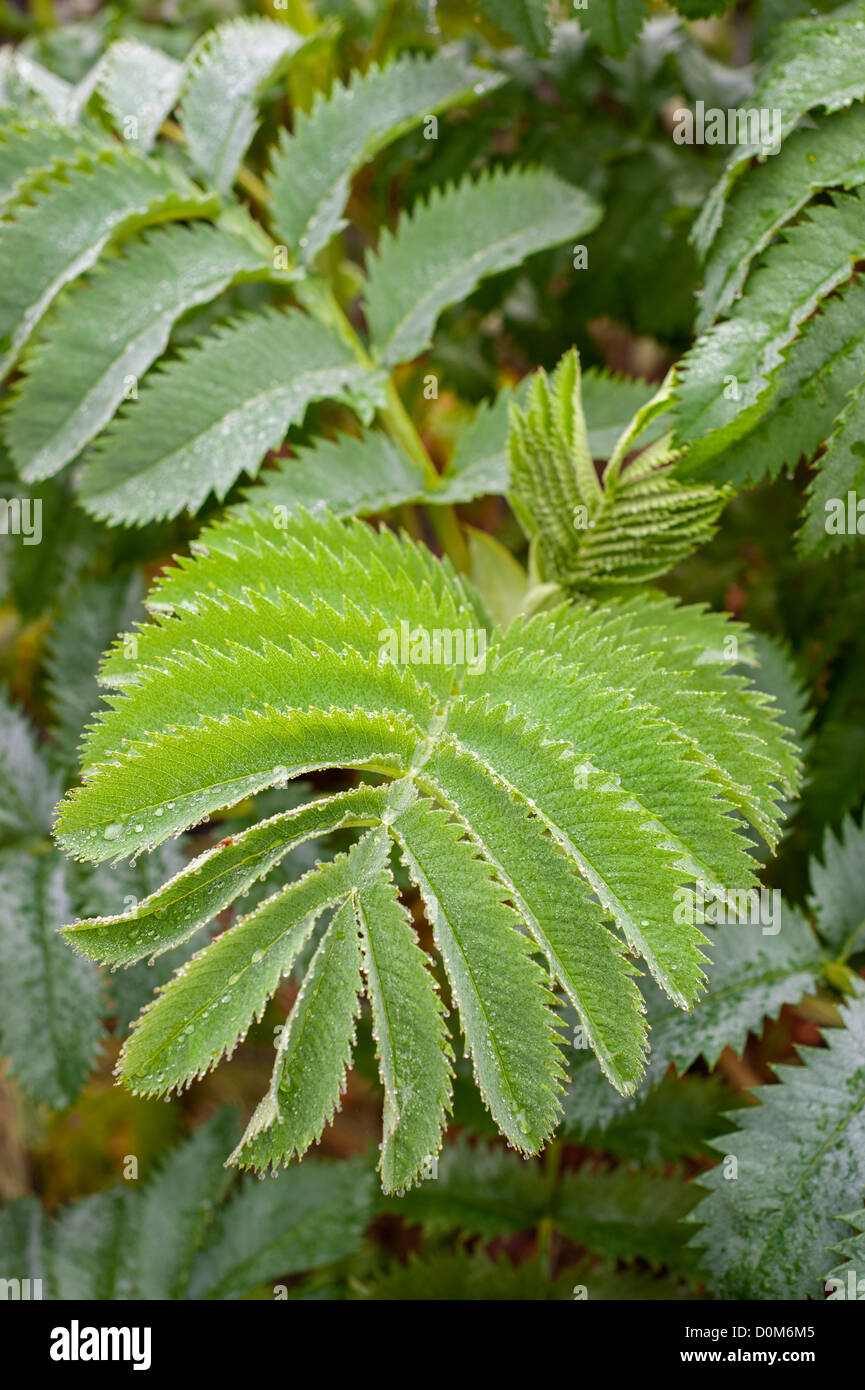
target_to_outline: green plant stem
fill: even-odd
[[[438,484],[438,474],[391,378],[386,388],[387,406],[379,412],[381,421],[393,439],[401,444],[408,454],[422,468],[427,489],[434,489]],[[428,513],[431,524],[442,548],[460,572],[468,573],[470,563],[468,549],[455,512],[452,506],[429,506]]]
[[[386,405],[379,410],[379,421],[390,436],[421,469],[426,489],[432,490],[438,485],[439,476],[391,378],[385,388]],[[337,300],[329,282],[319,277],[311,277],[294,285],[298,298],[319,320],[335,329],[339,335],[355,352],[359,361],[372,368],[374,363]],[[470,565],[468,549],[453,507],[430,505],[427,510],[437,540],[458,571],[467,573]]]
[[[338,301],[330,281],[319,275],[310,275],[292,285],[296,296],[315,318],[333,329],[357,356],[358,361],[372,369],[375,364]],[[426,490],[431,491],[439,484],[439,477],[420,436],[402,401],[392,377],[385,388],[386,404],[379,411],[379,420],[386,431],[421,469]],[[432,527],[440,546],[459,572],[467,573],[470,567],[469,553],[454,507],[430,505],[427,510]],[[236,180],[260,206],[266,205],[270,193],[259,177],[241,165]],[[185,144],[183,132],[177,123],[169,119],[162,124],[161,133],[176,143]]]

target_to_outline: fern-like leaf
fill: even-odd
[[[365,1159],[351,1158],[337,1163],[309,1162],[299,1169],[281,1174],[277,1182],[250,1182],[220,1210],[191,1275],[188,1296],[194,1299],[223,1299],[241,1296],[259,1282],[324,1266],[354,1253],[373,1214],[373,1175]]]
[[[326,912],[332,909],[267,1096],[239,1157],[275,1163],[315,1139],[337,1101],[350,1048],[361,955],[373,1006],[387,1105],[382,1171],[386,1186],[409,1186],[434,1154],[447,1100],[447,1051],[435,1000],[398,913],[385,870],[388,843],[395,843],[426,906],[484,1099],[512,1145],[535,1152],[555,1125],[562,1074],[548,983],[562,984],[613,1084],[631,1092],[641,1072],[645,1030],[640,998],[612,920],[679,1006],[694,1002],[703,978],[702,934],[675,919],[679,890],[709,863],[717,879],[752,881],[730,805],[740,806],[771,834],[776,783],[796,781],[795,755],[771,716],[767,699],[709,663],[695,676],[695,655],[723,646],[725,621],[660,599],[634,599],[615,608],[566,609],[489,637],[467,591],[446,564],[389,532],[298,511],[279,529],[259,513],[240,513],[205,533],[200,554],[167,572],[150,600],[158,621],[138,630],[135,660],[118,644],[103,666],[102,679],[117,688],[84,742],[85,781],[61,809],[57,832],[66,850],[96,861],[149,849],[222,807],[314,768],[355,767],[388,780],[294,808],[226,839],[125,915],[82,922],[67,935],[85,954],[117,964],[174,947],[230,903],[298,841],[339,825],[367,829],[351,850],[280,889],[198,953],[145,1011],[122,1052],[120,1071],[131,1088],[147,1095],[183,1086],[237,1046]],[[400,644],[446,630],[451,651],[416,661]],[[411,1042],[404,1012],[386,1004],[403,973],[419,1012]],[[393,947],[382,955],[382,932],[394,931]],[[661,747],[665,773],[649,777]],[[550,979],[533,958],[538,950],[548,959]],[[748,720],[723,712],[723,697]]]
[[[143,1187],[138,1202],[136,1266],[138,1288],[144,1299],[171,1300],[183,1298],[197,1253],[214,1221],[217,1207],[230,1185],[231,1177],[224,1164],[224,1152],[236,1133],[236,1121],[230,1110],[222,1109],[193,1133],[187,1141],[170,1152],[159,1170]]]
[[[686,453],[678,462],[677,471],[683,475],[708,476],[737,488],[795,468],[801,457],[811,460],[829,434],[849,395],[865,371],[865,287],[854,277],[804,324],[800,335],[784,351],[771,391],[764,399],[762,417],[752,430],[730,448],[701,465]]]
[[[865,49],[865,8],[860,1],[827,23],[824,17],[793,20],[779,27],[777,38],[753,98],[754,108],[780,112],[779,136],[783,139],[793,131],[805,113],[817,109],[831,113],[865,97],[862,60]],[[723,176],[704,205],[695,227],[695,241],[701,254],[705,255],[722,222],[728,197],[736,181],[754,158],[766,158],[765,146],[741,142],[733,151]]]
[[[745,282],[754,258],[764,251],[778,231],[796,216],[815,194],[827,188],[852,188],[865,181],[865,157],[862,152],[865,131],[865,107],[860,105],[833,115],[820,117],[807,128],[793,133],[773,159],[743,175],[734,191],[706,267],[697,322],[699,332],[709,328],[714,319],[728,312]]]
[[[626,1167],[602,1172],[585,1170],[565,1173],[553,1188],[540,1166],[521,1163],[517,1156],[483,1145],[473,1147],[459,1141],[448,1148],[439,1160],[435,1181],[421,1185],[397,1204],[391,1203],[407,1221],[420,1223],[431,1235],[460,1229],[464,1236],[505,1237],[547,1222],[569,1239],[608,1260],[641,1258],[654,1267],[663,1264],[682,1269],[693,1265],[691,1253],[683,1249],[689,1230],[682,1222],[697,1198],[681,1180],[631,1172]]]
[[[64,949],[57,931],[74,909],[67,864],[21,849],[0,849],[0,890],[3,906],[0,921],[0,1010],[2,1014],[1,1051],[10,1058],[12,1070],[26,1091],[57,1109],[73,1103],[93,1064],[100,1035],[99,1019],[101,999],[100,981],[93,968]]]
[[[50,832],[52,806],[60,792],[60,784],[38,752],[32,727],[19,709],[9,703],[4,693],[0,693],[0,737],[4,751],[3,761],[0,765],[0,846],[24,838],[43,838]]]
[[[579,362],[575,349],[563,358],[551,379],[541,370],[534,379],[525,408],[512,407],[509,441],[513,503],[530,538],[537,537],[539,577],[572,591],[641,584],[665,572],[711,537],[726,495],[709,486],[686,487],[669,475],[675,454],[664,437],[624,468],[614,458],[598,480],[582,408]]]
[[[145,1181],[99,1192],[64,1206],[54,1218],[45,1218],[37,1201],[28,1197],[7,1203],[0,1214],[0,1259],[8,1278],[43,1280],[42,1296],[50,1300],[164,1300],[244,1298],[279,1276],[313,1270],[356,1253],[374,1210],[371,1167],[364,1158],[352,1158],[336,1164],[308,1161],[303,1168],[281,1175],[279,1182],[247,1184],[224,1199],[232,1177],[220,1160],[237,1127],[231,1111],[220,1111],[171,1152],[154,1175],[141,1174]]]
[[[820,1278],[829,1300],[850,1297],[850,1277],[852,1273],[856,1298],[861,1297],[863,1270],[865,1265],[865,1217],[861,1207],[851,1212],[837,1217],[838,1220],[858,1229],[857,1234],[836,1245],[828,1247],[833,1253],[843,1255],[845,1263],[837,1266]]]
[[[338,516],[362,516],[389,510],[410,501],[424,500],[426,493],[426,481],[422,471],[400,446],[384,433],[369,431],[362,436],[340,435],[334,440],[318,440],[312,447],[299,449],[295,458],[278,461],[277,466],[262,473],[258,485],[245,493],[246,500],[257,509],[290,510],[300,506],[313,513],[326,509]]]
[[[810,553],[826,553],[852,541],[859,533],[858,497],[865,483],[865,463],[862,440],[865,429],[865,391],[861,377],[850,393],[827,440],[818,468],[810,482],[804,518],[798,539],[802,549]],[[849,513],[851,493],[853,505],[852,528]]]
[[[835,955],[843,961],[861,947],[861,940],[865,926],[865,830],[848,816],[837,834],[827,831],[820,859],[814,858],[809,865],[812,894],[808,904],[818,918],[821,935]]]
[[[17,119],[6,122],[0,134],[0,206],[3,210],[16,198],[21,184],[29,182],[37,171],[46,170],[63,163],[75,163],[83,150],[95,151],[105,147],[106,141],[89,129],[77,128],[71,129],[52,123]]]
[[[332,1120],[343,1092],[353,1048],[362,987],[361,956],[354,905],[350,899],[342,901],[319,941],[289,1020],[282,1031],[270,1087],[251,1118],[234,1158],[242,1165],[263,1169],[304,1153]]]
[[[450,1049],[441,1004],[423,953],[385,868],[362,885],[356,899],[367,988],[371,1003],[380,1074],[385,1096],[380,1168],[384,1189],[398,1192],[409,1186],[417,1170],[417,1155],[425,1155],[424,1166],[438,1154],[446,1113],[450,1107]]]
[[[730,444],[752,427],[765,409],[765,397],[783,360],[783,351],[794,339],[798,330],[822,300],[848,278],[853,264],[865,255],[865,203],[860,193],[832,194],[828,204],[814,207],[766,253],[764,264],[754,274],[745,297],[738,304],[730,317],[703,336],[681,363],[674,411],[676,444],[688,447],[690,467]]]
[[[552,36],[548,0],[481,0],[479,8],[503,30],[531,52],[541,54],[547,51]]]
[[[46,661],[48,690],[52,705],[54,745],[61,765],[68,767],[74,764],[83,730],[99,705],[99,688],[94,674],[101,653],[120,631],[126,631],[139,616],[143,594],[140,577],[136,574],[130,578],[119,576],[87,583],[67,606],[51,633],[47,646]]]
[[[610,1088],[595,1061],[580,1038],[581,1052],[571,1068],[571,1085],[564,1102],[565,1122],[568,1131],[583,1139],[593,1131],[603,1131],[618,1118],[632,1111],[648,1088],[658,1086],[671,1064],[682,1074],[701,1057],[713,1067],[726,1046],[741,1054],[749,1033],[759,1034],[765,1018],[776,1018],[784,1005],[797,1005],[804,994],[816,991],[828,956],[803,914],[784,904],[776,932],[764,935],[759,925],[731,920],[723,927],[705,926],[712,963],[707,988],[695,1013],[689,1017],[674,1009],[656,988],[645,987],[652,1048],[644,1086],[635,1098],[617,1096]]]
[[[588,29],[594,40],[607,52],[617,59],[621,59],[636,39],[647,17],[647,8],[645,0],[594,0],[578,16],[582,26]]]

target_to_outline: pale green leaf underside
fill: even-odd
[[[829,1247],[830,1252],[845,1256],[845,1263],[835,1267],[820,1279],[828,1296],[848,1298],[850,1294],[850,1275],[853,1274],[857,1296],[860,1296],[862,1272],[865,1267],[865,1232],[861,1229],[865,1223],[862,1207],[837,1217],[838,1220],[858,1229],[856,1234],[837,1244]],[[830,1286],[829,1280],[838,1280],[844,1293],[839,1293],[837,1284]]]
[[[343,225],[342,215],[348,195],[351,176],[380,150],[425,119],[457,103],[471,101],[502,84],[503,76],[471,65],[455,54],[440,53],[428,59],[406,54],[384,68],[372,67],[362,74],[355,70],[347,86],[336,83],[328,97],[319,96],[309,113],[298,112],[294,131],[283,133],[266,182],[272,198],[271,218],[276,239],[303,262],[308,264]]]
[[[5,374],[59,289],[91,267],[109,242],[145,225],[182,218],[211,217],[217,210],[217,201],[167,166],[117,150],[82,156],[74,165],[64,166],[36,181],[33,202],[15,204],[10,219],[0,225],[0,370]],[[63,227],[63,239],[58,243],[57,227]]]
[[[150,151],[164,121],[175,105],[183,76],[183,65],[161,51],[135,38],[123,38],[110,45],[100,62],[97,89],[121,136],[134,148],[144,154]]]
[[[204,224],[163,228],[129,244],[121,258],[104,262],[87,285],[59,301],[49,316],[36,346],[28,353],[6,416],[5,437],[19,473],[27,482],[49,477],[73,459],[112,417],[123,400],[137,396],[139,380],[166,347],[175,321],[190,309],[213,299],[232,283],[266,276],[270,270],[247,243],[220,228]]]
[[[816,109],[831,113],[865,97],[862,61],[865,53],[865,8],[860,4],[849,5],[846,13],[833,16],[830,23],[823,17],[794,20],[779,26],[776,42],[752,100],[754,109],[780,112],[780,137],[786,139],[806,112]],[[754,157],[766,157],[763,146],[744,143],[736,146],[723,175],[706,201],[695,227],[694,238],[699,251],[704,257],[721,225],[730,190]]]
[[[32,120],[15,119],[6,121],[0,133],[0,205],[4,210],[16,197],[22,185],[27,183],[37,171],[44,170],[61,163],[75,163],[82,151],[88,150],[92,152],[107,146],[107,140],[88,129],[68,129],[64,126]]]
[[[282,74],[305,40],[286,24],[253,17],[228,21],[207,33],[187,60],[180,105],[179,119],[191,157],[200,171],[221,193],[229,190],[258,123],[257,103],[269,83]]]
[[[860,987],[841,1011],[844,1027],[824,1031],[825,1048],[800,1048],[801,1066],[778,1068],[778,1084],[758,1088],[759,1106],[738,1113],[739,1131],[715,1142],[715,1148],[738,1159],[738,1179],[725,1181],[723,1163],[700,1181],[712,1190],[693,1215],[703,1226],[695,1238],[714,1291],[727,1298],[802,1299],[813,1295],[815,1282],[824,1276],[829,1249],[845,1234],[838,1215],[861,1198],[863,1189],[862,1150],[865,1140],[865,1001]]]
[[[339,339],[300,311],[280,312],[272,309],[238,318],[150,376],[137,402],[131,402],[93,448],[85,465],[80,485],[81,502],[92,515],[115,524],[136,525],[198,509],[211,491],[221,500],[244,470],[254,476],[266,452],[280,445],[290,425],[301,420],[310,402],[327,396],[351,401],[351,391],[363,387],[371,374]]]
[[[600,206],[588,195],[541,168],[500,172],[439,191],[401,220],[395,233],[384,232],[368,270],[367,313],[375,356],[387,366],[413,358],[429,346],[435,322],[445,307],[463,300],[487,276],[519,263],[532,253],[590,231],[600,219]]]

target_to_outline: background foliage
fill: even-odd
[[[150,225],[120,268],[113,252],[82,286],[71,230],[63,291],[13,373],[2,417],[1,492],[42,499],[44,544],[0,536],[0,738],[0,1032],[9,1061],[0,1081],[0,1273],[40,1273],[52,1295],[100,1298],[382,1298],[563,1298],[822,1297],[821,1280],[861,1250],[863,1042],[865,716],[862,546],[805,544],[822,480],[855,487],[861,351],[858,300],[861,91],[850,96],[829,52],[839,35],[861,77],[861,7],[762,0],[728,8],[711,0],[591,0],[586,15],[523,1],[287,0],[285,6],[116,4],[79,12],[42,0],[26,11],[7,0],[0,7],[5,151],[21,115],[42,123],[45,160],[70,158],[93,180],[90,210],[115,197],[126,158],[114,137],[136,88],[129,71],[105,67],[95,88],[87,80],[116,39],[145,42],[164,56],[165,109],[141,124],[138,141],[160,145],[145,206],[124,213]],[[780,844],[761,850],[763,884],[784,894],[787,926],[778,938],[716,933],[708,992],[691,1018],[646,986],[654,1053],[636,1098],[612,1091],[589,1051],[570,1047],[564,1123],[540,1157],[525,1160],[504,1146],[457,1048],[453,1116],[436,1170],[405,1195],[382,1194],[375,1176],[382,1098],[371,1015],[359,1015],[353,1072],[318,1153],[262,1184],[222,1167],[268,1081],[275,1040],[300,978],[286,978],[231,1060],[167,1106],[114,1087],[112,1071],[132,1019],[202,943],[201,935],[113,975],[71,952],[54,931],[78,917],[111,916],[144,899],[197,852],[343,783],[328,774],[249,798],[180,839],[115,869],[65,859],[51,841],[53,807],[76,777],[80,734],[99,703],[99,656],[144,616],[143,596],[172,555],[190,553],[201,527],[256,494],[270,505],[315,501],[318,476],[344,480],[337,511],[387,517],[436,550],[448,542],[445,506],[422,505],[439,474],[462,523],[467,565],[494,618],[505,621],[525,597],[525,576],[586,590],[601,581],[593,552],[529,554],[526,514],[544,490],[505,455],[506,409],[513,392],[525,422],[539,403],[519,383],[538,367],[551,373],[576,344],[592,457],[609,459],[621,429],[681,360],[673,433],[655,459],[689,494],[695,531],[648,569],[668,594],[734,615],[756,634],[741,662],[780,703],[806,758],[802,791],[789,786]],[[218,487],[186,488],[180,471],[154,469],[153,438],[171,440],[170,381],[202,348],[239,333],[251,380],[309,350],[276,335],[272,306],[292,296],[292,266],[318,257],[351,333],[370,327],[380,378],[371,385],[347,347],[319,361],[329,387],[288,405],[279,438],[258,440],[246,463],[227,449]],[[277,272],[257,229],[267,197],[280,207],[279,166],[268,153],[293,122],[285,172],[321,169],[328,136],[308,121],[318,93],[374,64],[413,62],[459,39],[499,80],[416,95],[416,69],[406,66],[404,129],[345,156],[346,225],[318,244],[293,204],[279,214],[293,264]],[[421,322],[394,348],[399,311],[388,283],[416,284],[436,235],[440,190],[470,179],[496,214],[475,229],[482,250],[500,217],[490,191],[531,165],[525,204],[562,202],[563,226],[441,301],[437,328]],[[83,328],[121,323],[133,335],[131,287],[164,279],[167,255],[186,278],[182,313],[150,296],[152,359],[164,351],[163,396],[136,434],[135,401],[79,464],[80,446],[105,427],[121,397],[58,435],[50,399],[88,392]],[[803,44],[817,74],[810,102],[790,87],[789,120],[813,112],[776,159],[729,173],[729,213],[714,244],[707,229],[727,158],[724,147],[676,145],[671,114],[683,102],[732,107],[781,90],[773,65]],[[213,25],[262,15],[300,37],[277,45],[235,128],[214,125],[207,87]],[[3,331],[39,292],[47,255],[28,227],[0,238]],[[816,237],[824,221],[839,262],[815,317],[813,284],[793,284],[784,247]],[[245,911],[352,841],[342,828],[298,847],[243,899]],[[396,389],[436,476],[401,455],[392,433],[360,432]],[[722,361],[757,392],[721,421],[705,405],[705,373]],[[178,65],[194,50],[202,78],[165,129]],[[418,248],[381,236],[407,210],[430,225]],[[233,217],[217,223],[214,196],[242,162]],[[422,908],[409,876],[396,871],[402,903],[423,933]],[[718,1155],[737,1157],[740,1177],[731,1205]],[[206,390],[174,402],[211,420]],[[214,380],[217,403],[244,384],[231,372]],[[425,140],[420,115],[439,111],[440,138]],[[573,268],[572,241],[584,243],[589,269]],[[566,1039],[580,1024],[568,1005],[561,1012]],[[80,104],[74,138],[56,131]],[[5,272],[26,262],[33,284]]]

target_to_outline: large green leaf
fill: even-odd
[[[277,1182],[251,1182],[221,1210],[199,1257],[190,1282],[190,1298],[237,1298],[259,1282],[323,1266],[353,1253],[359,1245],[365,1228],[373,1214],[372,1174],[365,1160],[354,1158],[336,1164],[308,1162],[301,1168],[281,1174]]]
[[[548,1223],[572,1241],[609,1260],[641,1258],[653,1266],[664,1263],[683,1268],[692,1263],[689,1252],[683,1250],[689,1231],[682,1221],[697,1199],[679,1178],[663,1178],[622,1168],[605,1171],[568,1171],[553,1185],[540,1165],[522,1163],[517,1156],[481,1144],[474,1148],[460,1141],[448,1148],[439,1160],[435,1180],[421,1185],[392,1206],[409,1222],[419,1222],[432,1234],[458,1229],[465,1235],[491,1239]]]
[[[541,54],[547,51],[552,34],[548,0],[480,0],[479,8],[517,42],[532,52]]]
[[[699,331],[708,328],[714,319],[728,312],[745,282],[753,259],[767,247],[775,234],[801,210],[817,191],[833,187],[851,188],[865,182],[865,156],[862,149],[865,132],[865,107],[858,105],[852,109],[819,118],[791,136],[772,160],[749,171],[736,186],[706,267],[697,323]]]
[[[728,671],[728,620],[655,596],[604,605],[570,605],[490,635],[467,587],[425,548],[364,524],[293,511],[279,528],[264,514],[240,511],[204,533],[196,555],[168,570],[149,601],[158,620],[137,630],[134,660],[117,643],[101,674],[116,690],[86,738],[84,783],[63,804],[57,829],[64,848],[96,862],[153,848],[212,813],[317,768],[356,768],[384,781],[302,805],[231,834],[128,912],[83,922],[67,935],[85,954],[118,963],[176,947],[279,863],[295,843],[341,825],[367,830],[346,854],[324,862],[254,907],[189,961],[142,1015],[123,1051],[120,1070],[131,1089],[149,1095],[184,1086],[233,1050],[302,953],[322,913],[336,912],[311,960],[304,954],[300,1000],[288,1023],[272,1086],[237,1157],[274,1165],[316,1138],[338,1098],[351,1044],[359,977],[358,926],[385,1090],[384,1184],[403,1187],[419,1178],[434,1155],[447,1096],[448,1052],[433,994],[383,871],[389,843],[395,841],[426,908],[482,1096],[503,1133],[523,1152],[535,1152],[557,1123],[562,1071],[550,985],[563,986],[612,1084],[629,1093],[640,1079],[645,1039],[642,1003],[617,928],[680,1009],[695,1003],[703,982],[705,936],[676,913],[696,876],[726,885],[753,884],[745,840],[728,810],[736,805],[772,838],[780,795],[797,784],[797,760],[768,698]],[[393,999],[401,976],[418,1017],[410,1026]]]
[[[598,44],[615,58],[621,59],[637,37],[643,24],[647,18],[647,8],[645,0],[590,0],[578,12],[576,16]]]
[[[855,262],[865,256],[865,203],[859,193],[831,195],[827,204],[814,207],[766,253],[765,262],[750,281],[747,295],[738,303],[731,317],[702,336],[680,365],[674,410],[676,443],[689,449],[689,467],[732,443],[754,425],[771,401],[770,392],[787,348],[820,301],[847,279]]]
[[[806,112],[817,109],[832,113],[865,97],[862,60],[865,49],[865,8],[860,1],[845,7],[845,12],[832,16],[792,20],[778,27],[776,40],[752,100],[752,108],[780,113],[780,135],[782,139],[792,132]],[[704,256],[721,224],[730,190],[754,157],[765,158],[767,152],[763,146],[744,143],[736,146],[723,175],[703,207],[695,228],[695,241]]]

